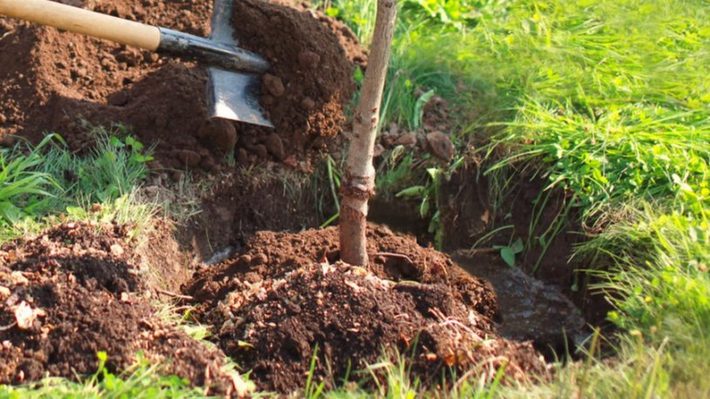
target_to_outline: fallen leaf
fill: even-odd
[[[124,251],[124,250],[121,246],[117,244],[114,244],[110,246],[110,248],[111,254],[115,256],[119,256],[123,255]]]
[[[33,309],[26,301],[22,301],[19,305],[15,306],[13,311],[17,324],[18,328],[25,330],[31,328],[33,324],[37,317],[41,317],[46,315],[46,312],[40,309]]]

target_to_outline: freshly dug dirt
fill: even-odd
[[[350,98],[353,88],[352,78],[353,62],[363,58],[354,38],[343,33],[337,24],[298,8],[252,1],[236,3],[240,42],[245,46],[263,54],[266,49],[275,69],[264,78],[264,104],[274,120],[277,129],[256,129],[247,125],[223,121],[208,122],[206,104],[206,71],[198,65],[79,35],[0,18],[0,116],[0,143],[10,144],[15,140],[9,135],[20,135],[37,142],[47,131],[60,133],[74,150],[80,150],[92,145],[94,138],[82,121],[95,125],[124,124],[146,144],[156,145],[156,168],[201,168],[213,171],[224,155],[234,153],[240,161],[302,159],[310,149],[324,145],[317,137],[329,137],[339,133],[343,122],[343,106]],[[65,0],[70,4],[125,18],[168,27],[203,36],[208,34],[212,8],[212,0],[178,1],[151,0],[93,1]],[[282,95],[269,101],[269,96],[282,90]]]
[[[248,49],[262,54],[272,63],[272,69],[264,75],[261,102],[280,135],[272,135],[272,130],[254,126],[245,126],[246,135],[241,137],[246,148],[257,145],[254,141],[263,138],[263,143],[270,154],[283,160],[285,148],[280,141],[286,140],[285,134],[289,134],[287,143],[300,151],[323,142],[321,138],[334,136],[339,133],[345,120],[343,105],[350,100],[354,89],[353,77],[353,65],[335,33],[303,6],[291,7],[287,5],[267,2],[260,0],[243,0],[234,3],[233,23],[236,38]]]
[[[103,227],[81,224],[65,224],[49,230],[37,238],[13,242],[0,247],[0,384],[37,380],[47,375],[71,378],[96,372],[98,351],[105,351],[108,355],[107,369],[117,373],[133,363],[138,352],[142,352],[148,359],[160,365],[164,372],[186,378],[194,384],[209,387],[212,393],[230,393],[233,389],[233,379],[220,370],[224,363],[224,355],[221,351],[208,348],[155,317],[146,297],[147,293],[143,280],[144,271],[135,266],[136,256],[125,239],[126,233],[123,228],[116,226]]]
[[[438,384],[450,366],[460,373],[477,366],[477,374],[492,379],[497,367],[507,363],[506,378],[521,379],[546,373],[545,363],[530,344],[505,340],[497,335],[492,321],[496,313],[496,299],[491,287],[464,272],[446,256],[430,248],[422,248],[410,237],[397,236],[385,227],[372,225],[369,232],[370,270],[346,265],[339,261],[337,228],[290,233],[259,232],[250,240],[241,255],[215,266],[208,266],[198,272],[186,292],[194,297],[198,319],[213,326],[215,342],[241,366],[252,371],[251,376],[260,387],[286,393],[304,386],[315,346],[318,348],[315,377],[329,386],[339,383],[349,370],[356,371],[378,360],[385,350],[397,350],[411,361],[412,373],[429,386]]]

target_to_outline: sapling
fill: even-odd
[[[374,195],[375,179],[375,170],[373,164],[374,146],[378,127],[380,107],[390,53],[391,42],[394,32],[397,8],[395,0],[378,0],[375,27],[368,64],[361,92],[361,96],[354,115],[353,132],[347,157],[343,182],[340,216],[340,239],[341,259],[346,263],[363,266],[369,264],[366,248],[366,224],[369,198]]]

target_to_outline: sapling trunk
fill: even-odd
[[[368,264],[366,245],[366,220],[368,212],[368,200],[374,193],[375,170],[373,164],[374,147],[377,131],[380,108],[390,52],[391,43],[394,32],[397,8],[395,0],[378,0],[375,28],[367,67],[358,105],[354,115],[353,132],[347,159],[342,187],[342,196],[340,214],[340,239],[341,259],[346,263],[364,266]]]

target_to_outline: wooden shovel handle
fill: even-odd
[[[103,14],[46,0],[0,0],[0,14],[11,17],[54,27],[68,31],[79,33],[153,51],[157,49],[160,43],[160,30],[156,27]]]

